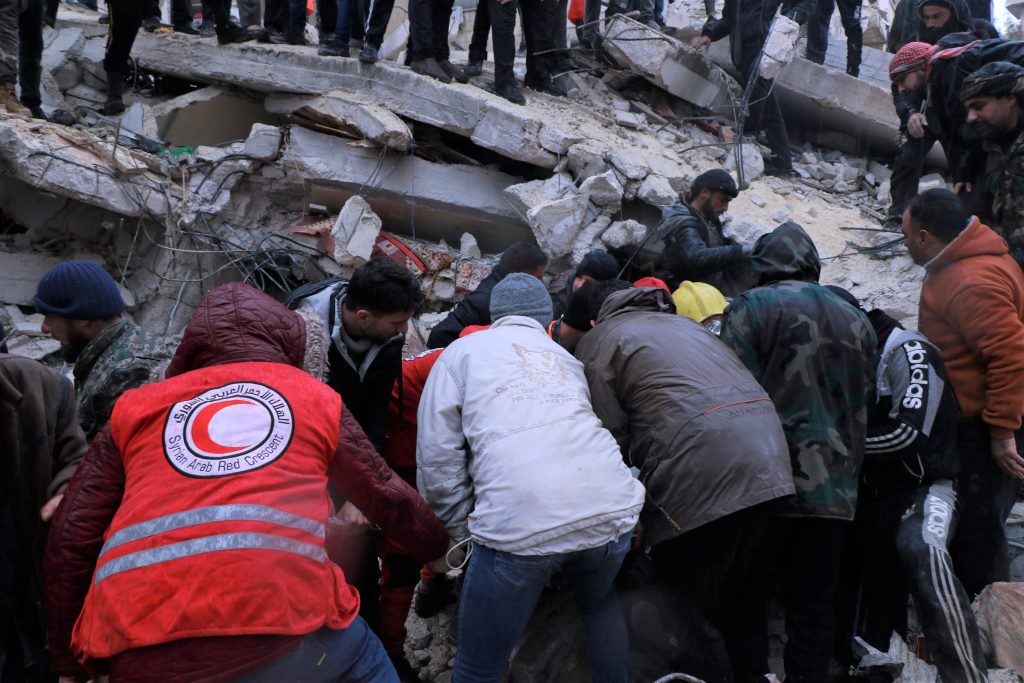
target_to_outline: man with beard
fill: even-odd
[[[901,122],[902,144],[893,165],[891,184],[891,202],[886,222],[898,227],[906,204],[916,193],[925,158],[937,138],[924,127],[924,91],[911,90],[901,91],[895,78],[892,89],[894,105]],[[891,32],[890,39],[897,33],[905,37],[886,45],[890,52],[897,52],[910,42],[926,43],[932,45],[951,33],[965,33],[979,39],[1000,38],[998,33],[989,21],[973,18],[965,0],[903,0],[897,12],[909,3],[918,3],[909,27],[906,21],[894,20],[894,27],[903,26]]]
[[[751,246],[738,244],[723,235],[720,216],[728,210],[730,201],[738,195],[738,189],[731,176],[725,170],[713,169],[701,174],[694,180],[687,195],[665,209],[657,231],[665,244],[659,269],[662,277],[673,291],[684,280],[708,282],[731,298],[751,287],[754,278],[750,260]]]
[[[980,192],[984,193],[986,206],[992,207],[988,216],[982,210],[982,219],[989,223],[994,230],[1008,242],[1011,256],[1024,268],[1024,128],[1021,117],[1024,88],[1024,68],[1007,62],[988,63],[965,79],[960,96],[967,110],[967,123],[984,139],[983,148],[987,154],[985,169],[980,178]]]
[[[108,421],[115,402],[125,391],[147,383],[164,359],[158,345],[145,331],[124,315],[125,306],[116,283],[104,269],[94,262],[63,262],[46,273],[38,283],[34,301],[37,311],[45,316],[41,330],[60,342],[64,361],[73,363],[79,422],[89,441]]]

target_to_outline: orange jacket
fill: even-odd
[[[135,390],[115,405],[110,430],[125,467],[124,497],[106,533],[88,595],[73,634],[72,645],[80,659],[106,658],[128,650],[186,638],[255,634],[308,634],[325,625],[335,629],[347,627],[356,616],[360,600],[337,566],[326,559],[323,525],[328,513],[327,474],[339,437],[342,403],[336,393],[297,368],[275,363],[246,363],[208,367]]]
[[[990,427],[993,438],[1009,439],[1020,426],[1024,408],[1024,273],[1009,255],[1006,241],[974,217],[971,224],[936,257],[925,266],[927,273],[921,296],[918,327],[940,350],[959,403],[961,414],[966,417],[980,416]]]

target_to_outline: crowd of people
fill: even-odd
[[[592,681],[648,680],[678,670],[708,681],[761,681],[769,671],[767,601],[778,590],[786,616],[785,680],[818,683],[828,680],[830,661],[850,661],[853,634],[885,650],[891,633],[908,634],[907,595],[944,681],[984,681],[987,668],[969,601],[989,583],[1008,579],[1007,517],[1024,478],[1024,274],[1000,234],[970,214],[950,190],[930,190],[912,199],[903,218],[904,239],[912,259],[929,272],[920,299],[920,331],[908,330],[880,309],[865,310],[849,291],[821,284],[819,252],[803,227],[788,221],[748,246],[724,238],[718,218],[738,191],[730,175],[716,169],[700,175],[659,226],[667,248],[653,275],[628,283],[615,255],[591,251],[576,268],[544,284],[547,257],[531,241],[510,245],[490,276],[434,329],[430,351],[403,360],[404,333],[424,299],[417,277],[388,259],[372,260],[345,279],[305,284],[280,301],[243,283],[220,285],[203,297],[170,359],[126,314],[116,282],[95,262],[64,262],[39,280],[34,304],[74,371],[74,382],[32,360],[0,354],[0,405],[5,463],[2,528],[3,668],[35,680],[109,674],[113,680],[417,681],[404,652],[408,612],[428,616],[459,600],[453,681],[500,681],[538,603],[556,575],[573,590],[583,620]],[[644,564],[650,581],[681,607],[687,634],[655,668],[620,610],[616,578]]]

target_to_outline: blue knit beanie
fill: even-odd
[[[546,327],[552,322],[553,308],[551,298],[543,283],[534,276],[523,273],[514,273],[506,276],[492,290],[490,302],[491,321],[494,322],[505,316],[516,315],[533,318]]]
[[[108,318],[123,313],[125,306],[117,285],[110,275],[99,265],[92,262],[71,261],[62,263],[48,271],[39,281],[34,299],[35,307],[39,313],[84,320]]]

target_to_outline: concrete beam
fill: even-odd
[[[265,102],[266,110],[275,114],[296,116],[332,127],[341,128],[354,128],[364,137],[381,145],[400,152],[407,151],[414,138],[407,124],[391,111],[373,103],[361,101],[350,93],[328,93],[320,97],[310,97],[290,95],[268,95]]]
[[[458,244],[462,233],[469,232],[476,236],[485,252],[499,252],[511,242],[532,237],[530,228],[511,207],[502,194],[506,187],[520,182],[519,178],[481,167],[433,163],[410,155],[386,152],[381,163],[381,151],[352,145],[346,139],[293,127],[282,161],[301,175],[308,188],[308,199],[336,211],[354,194],[362,195],[383,221],[383,229],[430,240],[444,239],[450,244]]]

